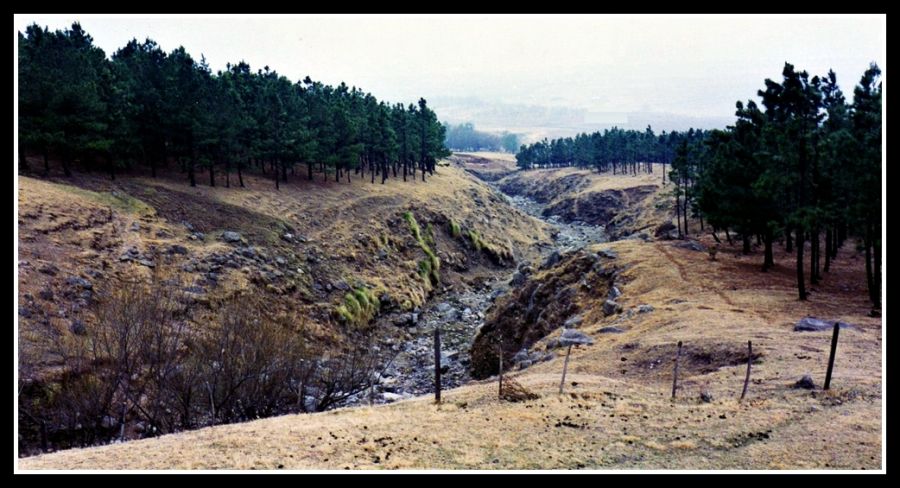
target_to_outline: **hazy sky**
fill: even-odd
[[[572,106],[600,112],[655,111],[703,117],[732,116],[735,100],[753,98],[766,77],[778,78],[785,60],[813,74],[823,74],[833,67],[847,96],[872,60],[885,71],[886,17],[869,15],[729,16],[697,15],[648,16],[602,15],[451,15],[390,15],[368,16],[320,15],[286,16],[183,16],[16,15],[15,23],[18,30],[33,22],[55,28],[68,27],[76,18],[108,56],[132,38],[153,38],[168,52],[182,44],[198,60],[203,53],[213,70],[224,69],[226,62],[246,61],[255,69],[267,65],[295,81],[307,75],[333,85],[343,80],[371,92],[381,100],[410,102],[422,97],[470,96],[507,103]]]

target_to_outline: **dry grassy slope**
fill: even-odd
[[[509,153],[495,152],[476,152],[472,153],[456,152],[449,159],[451,164],[465,169],[479,178],[488,181],[496,181],[504,177],[509,175],[517,170],[515,155]]]
[[[400,307],[422,304],[430,287],[416,272],[418,261],[425,258],[401,214],[412,211],[423,231],[434,221],[435,249],[442,262],[442,286],[465,286],[465,281],[506,272],[460,237],[451,237],[447,219],[453,219],[465,229],[475,229],[489,246],[509,251],[519,259],[536,256],[535,244],[547,241],[546,225],[510,207],[494,205],[501,200],[491,189],[459,168],[442,166],[428,182],[390,180],[384,185],[356,179],[350,184],[307,180],[298,175],[276,192],[270,179],[245,175],[246,188],[209,187],[201,177],[199,186],[191,189],[180,175],[159,178],[123,177],[111,182],[103,176],[84,175],[51,181],[19,176],[19,294],[21,343],[27,346],[41,341],[42,322],[64,331],[79,311],[77,287],[65,283],[70,276],[89,279],[98,291],[113,282],[111,278],[149,277],[150,268],[118,259],[132,246],[159,268],[177,270],[193,260],[204,267],[215,254],[223,256],[244,245],[254,246],[268,261],[240,260],[236,267],[222,266],[217,286],[202,286],[209,298],[222,297],[240,288],[270,295],[271,306],[305,324],[307,333],[324,337],[333,337],[332,312],[343,296],[342,284],[366,283],[378,293],[386,290]],[[219,238],[225,229],[240,232],[246,242],[239,245],[225,243]],[[188,284],[203,279],[204,271],[184,272]],[[205,240],[192,240],[184,222],[206,235]],[[305,238],[306,242],[281,240],[286,229]],[[172,244],[186,247],[187,255],[165,252]],[[60,269],[54,276],[38,271],[47,264]]]
[[[565,396],[557,396],[561,357],[520,372],[517,380],[542,396],[537,400],[515,404],[496,402],[496,382],[474,384],[444,393],[442,406],[421,398],[373,408],[350,408],[320,414],[287,416],[96,448],[67,451],[18,460],[20,469],[74,468],[184,468],[327,469],[467,468],[483,469],[580,468],[739,469],[882,468],[881,447],[882,385],[882,327],[880,319],[868,318],[860,261],[843,248],[835,267],[806,303],[795,300],[789,255],[775,255],[779,265],[767,274],[757,271],[761,255],[739,256],[737,248],[725,248],[714,263],[703,253],[678,248],[667,242],[622,241],[598,246],[618,252],[626,314],[583,322],[581,329],[595,337],[595,345],[573,350]],[[791,324],[806,314],[852,322],[863,330],[842,330],[831,392],[792,389],[790,385],[806,372],[822,385],[831,334],[794,332]],[[755,366],[747,401],[737,403],[745,369],[741,358],[747,339],[762,356]],[[672,351],[677,340],[684,340],[683,380],[677,401],[670,400]],[[628,309],[648,303],[656,310],[626,318]],[[628,330],[621,334],[596,334],[600,327],[614,324]],[[712,404],[698,401],[699,388],[706,387],[714,397]]]

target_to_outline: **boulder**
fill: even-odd
[[[564,327],[567,329],[574,328],[581,324],[583,320],[582,315],[578,314],[571,317],[564,322]]]
[[[167,252],[170,254],[177,254],[184,255],[188,253],[188,249],[186,247],[176,244],[175,244],[168,247]]]
[[[90,290],[94,287],[91,282],[83,278],[77,277],[70,277],[66,280],[66,284],[73,287],[79,287],[86,290]]]
[[[795,324],[793,331],[828,331],[833,330],[834,324],[836,322],[839,324],[839,328],[843,329],[847,328],[857,330],[857,327],[845,322],[839,321],[825,321],[811,316],[808,316],[803,318]]]
[[[702,252],[706,250],[704,246],[698,242],[694,241],[686,241],[675,244],[674,246],[679,248],[686,249],[694,251]]]
[[[810,374],[804,374],[793,386],[794,388],[809,389],[815,389],[816,386]]]
[[[52,276],[54,276],[58,273],[59,269],[59,268],[52,264],[45,264],[38,269],[39,272]]]
[[[599,332],[597,333],[621,333],[625,332],[625,330],[618,327],[612,326],[606,326],[608,327],[603,327],[597,331]]]
[[[646,304],[642,304],[638,306],[637,312],[640,313],[648,313],[653,311],[655,309],[650,305]]]
[[[620,304],[616,303],[616,302],[608,299],[604,302],[603,307],[603,311],[606,316],[609,316],[620,312],[622,308]]]
[[[574,329],[565,329],[559,339],[560,345],[564,347],[566,346],[584,344],[586,345],[593,344],[593,340],[590,337],[583,333]]]
[[[230,243],[239,242],[242,240],[242,236],[238,233],[233,231],[225,231],[222,235],[223,240]]]

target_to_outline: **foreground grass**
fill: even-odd
[[[652,304],[654,312],[601,318],[602,314],[588,314],[581,328],[595,338],[596,344],[573,352],[564,396],[556,395],[562,357],[516,373],[519,382],[542,396],[537,400],[514,404],[497,402],[495,382],[473,384],[443,393],[444,403],[436,406],[430,398],[419,398],[374,408],[358,407],[310,415],[292,415],[101,447],[66,451],[19,460],[20,469],[648,469],[881,469],[882,363],[881,320],[869,317],[857,259],[845,247],[833,270],[805,303],[794,298],[790,265],[779,266],[768,273],[758,272],[758,255],[745,257],[726,247],[712,263],[705,253],[681,249],[665,242],[624,241],[598,246],[618,252],[623,294],[620,300],[626,312],[640,304]],[[793,332],[792,323],[807,314],[854,323],[861,329],[842,331],[831,392],[792,389],[791,384],[807,372],[822,385],[831,334]],[[747,400],[737,403],[745,366],[737,360],[748,339],[762,356],[755,366]],[[687,353],[678,398],[672,401],[670,349],[677,340],[684,341]],[[599,328],[613,324],[627,330],[620,334],[598,334]],[[698,392],[705,387],[714,401],[702,404]],[[789,255],[779,254],[778,263],[790,263]]]

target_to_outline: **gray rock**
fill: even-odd
[[[137,261],[137,262],[142,265],[150,268],[154,268],[155,267],[155,263],[153,261],[145,259],[141,259]]]
[[[31,318],[33,314],[32,315],[32,311],[29,308],[24,306],[20,306],[18,312],[19,315],[25,318]]]
[[[549,350],[554,349],[561,347],[558,339],[550,339],[546,344],[545,350]]]
[[[28,267],[30,266],[30,262],[27,260],[21,260],[18,262],[18,266],[21,267]]]
[[[452,309],[452,305],[450,303],[446,302],[441,302],[435,306],[435,311],[439,313],[443,313],[447,312]]]
[[[170,254],[177,254],[184,255],[188,253],[188,249],[186,247],[176,244],[175,244],[168,247],[167,252]]]
[[[794,327],[793,331],[828,331],[833,330],[835,321],[826,322],[826,321],[813,317],[807,316],[800,320]],[[857,326],[841,321],[837,321],[840,329],[850,329],[859,330]]]
[[[621,305],[611,300],[606,300],[603,305],[603,311],[606,316],[609,316],[620,312],[622,308]]]
[[[239,233],[232,231],[225,231],[222,235],[222,239],[227,242],[232,243],[241,241],[242,237]]]
[[[79,287],[86,290],[92,290],[93,286],[91,282],[83,278],[77,277],[70,277],[66,279],[66,284],[73,287]]]
[[[676,244],[673,246],[679,248],[686,249],[694,251],[702,252],[706,250],[703,245],[696,241],[685,241]]]
[[[288,242],[292,242],[294,239],[294,235],[291,233],[286,233],[281,236],[281,238],[284,240]]]
[[[616,259],[618,258],[618,254],[614,251],[610,249],[601,249],[596,253],[600,256],[604,257],[608,259]]]
[[[638,306],[638,310],[637,308],[638,313],[648,313],[654,311],[654,307],[650,305],[646,304],[643,304]]]
[[[579,314],[578,314],[571,317],[564,322],[564,327],[567,329],[576,327],[582,323],[583,317]]]
[[[382,399],[386,402],[393,402],[404,399],[403,395],[397,394],[395,393],[385,392],[380,395],[382,395]]]
[[[52,301],[54,297],[53,291],[48,288],[43,288],[45,289],[40,290],[38,294],[39,297],[44,300]]]
[[[513,356],[512,361],[514,363],[518,363],[529,359],[529,355],[528,350],[524,348],[519,351]]]
[[[560,346],[567,346],[581,344],[593,344],[593,341],[590,337],[583,333],[574,329],[565,329],[559,339]]]
[[[275,260],[276,264],[283,266],[287,264],[286,260],[284,258],[280,257],[276,257]]]
[[[706,403],[710,403],[713,401],[713,397],[711,393],[705,388],[701,390],[700,394],[700,398],[701,402]]]
[[[615,300],[622,295],[622,293],[617,286],[612,286],[609,290],[608,294],[608,298],[611,300]]]
[[[816,386],[810,374],[806,374],[792,386],[795,388],[808,389],[815,389]]]
[[[47,263],[49,264],[42,265],[38,270],[40,272],[47,275],[54,276],[58,273],[59,269],[55,265]]]
[[[618,327],[612,326],[609,326],[599,329],[598,333],[621,333],[625,332],[625,330]]]
[[[533,364],[533,360],[525,360],[517,363],[517,368],[521,370],[529,367]]]
[[[544,261],[541,266],[543,268],[548,268],[553,266],[560,262],[561,258],[561,254],[558,250],[554,250]]]
[[[70,325],[70,330],[73,334],[78,335],[84,335],[87,333],[85,325],[82,321],[78,319],[74,319]]]
[[[388,256],[388,251],[383,248],[379,248],[379,249],[376,256],[377,259],[382,260],[386,259]]]
[[[333,286],[339,290],[344,291],[348,291],[351,287],[344,281],[339,281]]]

